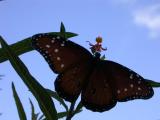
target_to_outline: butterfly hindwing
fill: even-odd
[[[79,45],[72,42],[68,40],[66,40],[61,37],[56,35],[42,34],[37,34],[32,37],[32,46],[41,53],[48,63],[51,69],[56,73],[61,73],[78,63],[79,61],[84,60],[84,61],[90,59],[92,56],[89,51],[88,51],[84,48]]]
[[[94,69],[92,73],[91,73],[89,78],[88,79],[89,82],[87,84],[82,91],[81,99],[84,106],[88,109],[93,110],[91,111],[102,112],[108,110],[109,110],[115,106],[117,101],[116,102],[116,97],[114,93],[114,91],[112,91],[112,85],[110,84],[111,80],[110,76],[106,76],[105,72],[104,63],[103,61],[97,61],[97,63],[94,67]],[[107,72],[109,72],[108,70]]]
[[[59,95],[61,97],[68,101],[72,102],[73,101],[77,99],[81,91],[83,86],[84,86],[86,79],[89,74],[91,69],[91,65],[92,65],[89,60],[87,63],[87,61],[83,62],[83,60],[81,63],[77,64],[73,67],[70,69],[69,69],[63,73],[59,74],[55,81],[55,89]]]
[[[110,69],[113,83],[114,85],[113,89],[115,89],[117,96],[117,100],[121,102],[136,99],[148,99],[152,97],[154,93],[152,87],[145,81],[143,77],[142,77],[138,74],[131,70],[126,67],[123,66],[117,63],[110,61],[106,61],[106,68]]]

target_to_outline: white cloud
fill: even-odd
[[[156,5],[154,5],[140,9],[135,11],[134,14],[134,22],[138,25],[146,27],[149,31],[150,32],[150,36],[154,38],[160,36],[160,4]]]

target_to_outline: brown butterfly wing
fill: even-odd
[[[97,61],[97,62],[94,67],[93,71],[88,79],[89,82],[88,83],[84,88],[82,91],[81,99],[84,106],[88,109],[93,110],[91,111],[102,112],[108,110],[109,110],[115,106],[117,101],[116,102],[116,97],[112,87],[111,80],[112,80],[110,76],[107,76],[105,72],[110,73],[110,71],[108,68],[106,72],[105,69],[105,62],[103,61]]]
[[[87,62],[84,62],[77,64],[73,67],[69,69],[63,73],[60,74],[57,78],[55,82],[55,89],[60,96],[66,100],[71,102],[77,99],[82,89],[82,88],[86,82],[87,79],[86,79],[90,73],[91,69],[91,65],[92,65],[89,61],[85,61]]]
[[[112,81],[114,86],[113,89],[115,89],[117,98],[117,100],[121,102],[136,99],[148,99],[152,97],[154,93],[153,89],[152,89],[151,85],[150,85],[145,81],[143,77],[140,76],[140,75],[129,69],[128,68],[121,65],[112,61],[104,61],[106,62],[105,67],[106,65],[106,69],[110,69],[111,73],[109,76],[112,76]],[[107,73],[106,71],[106,75],[108,75]]]
[[[60,37],[60,36],[44,34],[38,34],[34,36],[33,36],[32,40],[33,40],[32,44],[34,48],[40,52],[49,64],[50,68],[55,72],[59,74],[55,82],[55,89],[59,95],[68,101],[74,101],[78,97],[80,93],[86,77],[90,71],[90,70],[92,66],[92,60],[93,58],[89,51],[79,45],[72,42],[68,40],[67,41]]]
[[[59,36],[55,35],[43,34],[37,34],[32,37],[32,46],[41,53],[48,63],[51,69],[56,73],[61,73],[70,68],[76,64],[80,61],[86,61],[91,58],[92,58],[92,56],[89,51],[88,51],[84,48],[79,45],[72,42],[64,39]]]

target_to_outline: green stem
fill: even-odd
[[[73,118],[73,114],[75,103],[77,101],[73,101],[75,102],[72,102],[67,116],[66,120],[71,120],[72,116]]]

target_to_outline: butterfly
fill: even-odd
[[[54,73],[58,74],[54,84],[55,85],[55,89],[59,96],[67,101],[72,102],[76,100],[81,94],[81,101],[84,106],[88,109],[97,112],[101,112],[109,110],[115,106],[117,102],[123,102],[136,99],[148,99],[153,96],[154,92],[150,84],[147,83],[144,78],[135,72],[124,66],[118,63],[111,61],[107,60],[103,60],[98,57],[93,56],[88,50],[81,46],[69,40],[67,40],[62,37],[57,35],[43,34],[37,34],[32,37],[32,45],[45,59]]]

